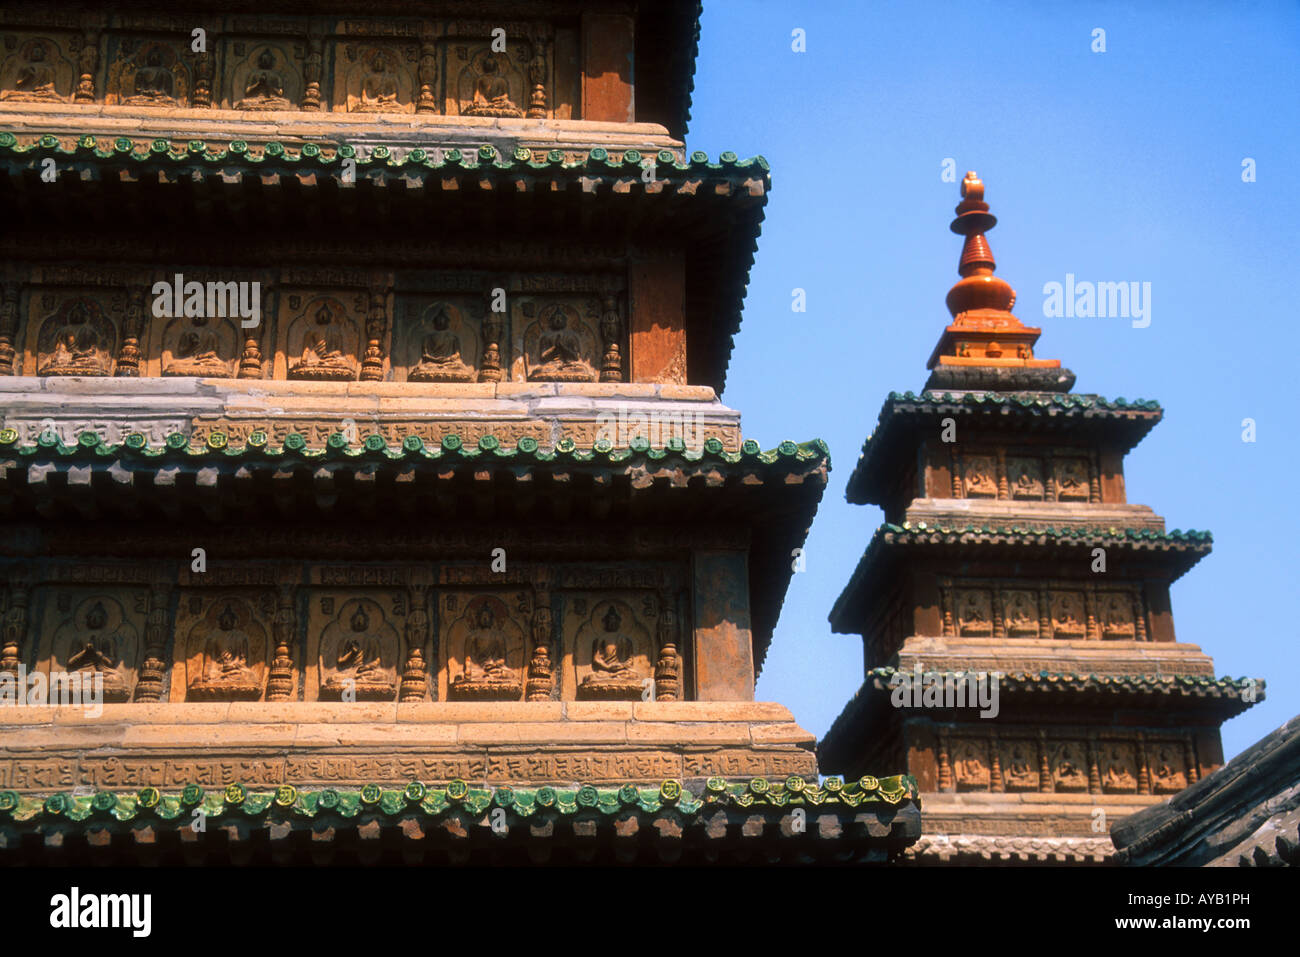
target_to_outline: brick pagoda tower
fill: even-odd
[[[1033,353],[1040,331],[1014,317],[1015,291],[998,276],[985,233],[996,224],[975,173],[967,173],[952,230],[965,237],[957,282],[946,298],[952,317],[931,357],[925,392],[889,395],[846,488],[849,502],[882,506],[885,518],[829,616],[835,632],[862,635],[866,681],[818,747],[821,771],[854,774],[869,766],[906,767],[923,790],[924,835],[907,855],[922,862],[1099,861],[1114,853],[1107,835],[1110,824],[1193,783],[1223,762],[1218,726],[1262,694],[1262,683],[1214,678],[1213,661],[1196,646],[1175,640],[1169,586],[1211,549],[1209,533],[1166,531],[1162,517],[1126,499],[1122,459],[1162,417],[1160,405],[1072,393],[1074,373]],[[998,709],[962,706],[955,674],[998,673]],[[925,694],[926,688],[945,689],[950,675],[953,698]]]
[[[821,441],[761,448],[742,438],[739,413],[719,402],[770,182],[766,161],[688,152],[685,145],[699,11],[694,1],[185,0],[126,3],[0,12],[0,595],[4,596],[0,696],[22,682],[103,681],[102,707],[0,707],[0,860],[397,861],[888,860],[919,833],[913,781],[904,777],[818,783],[812,738],[780,704],[754,702],[754,684],[830,465]],[[186,826],[197,810],[207,813],[207,837]]]

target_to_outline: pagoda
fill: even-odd
[[[761,450],[720,399],[771,179],[765,160],[687,151],[685,141],[700,13],[697,2],[624,0],[180,1],[0,10],[0,596],[0,706],[0,740],[0,862],[428,863],[502,861],[889,861],[920,834],[915,782],[905,776],[818,779],[814,739],[783,706],[753,696],[792,570],[828,478],[828,451],[819,440]]]
[[[951,230],[964,237],[958,280],[946,297],[951,318],[929,360],[925,391],[889,395],[846,488],[849,503],[879,505],[885,516],[829,617],[835,633],[862,635],[865,681],[819,745],[820,768],[850,775],[878,765],[904,768],[918,780],[925,808],[925,831],[906,859],[923,863],[1100,862],[1113,858],[1108,828],[1120,819],[1184,789],[1223,763],[1219,725],[1262,697],[1262,681],[1215,678],[1211,657],[1175,637],[1169,587],[1211,549],[1209,533],[1167,531],[1160,515],[1127,500],[1122,460],[1163,415],[1159,404],[1070,392],[1076,377],[1057,360],[1034,355],[1041,329],[1024,325],[1013,313],[1015,291],[999,276],[985,233],[996,224],[978,176],[967,173]]]

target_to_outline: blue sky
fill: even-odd
[[[786,703],[806,728],[822,735],[861,681],[861,642],[831,633],[826,616],[882,516],[878,508],[846,504],[844,486],[888,391],[921,390],[927,358],[948,318],[943,299],[955,279],[961,239],[948,231],[959,186],[941,180],[943,160],[980,172],[998,225],[989,235],[999,271],[1018,291],[1017,316],[1044,329],[1036,354],[1061,360],[1079,376],[1074,391],[1161,400],[1166,417],[1126,460],[1128,500],[1152,506],[1172,528],[1212,530],[1215,549],[1173,587],[1176,635],[1213,655],[1219,675],[1265,677],[1268,700],[1223,726],[1225,755],[1235,754],[1300,711],[1297,588],[1300,524],[1296,414],[1300,359],[1295,302],[1300,281],[1300,5],[1293,3],[817,3],[705,0],[689,148],[763,155],[772,165],[773,187],[723,400],[743,413],[744,432],[768,449],[783,439],[824,438],[832,450],[833,472],[807,547],[807,571],[794,576],[757,696]],[[1122,318],[1043,318],[1043,285],[1069,273],[1080,280],[1151,282],[1151,324],[1143,329]],[[807,290],[807,313],[790,311],[795,286]],[[1242,419],[1256,420],[1257,442],[1242,442]],[[806,53],[790,50],[795,27],[806,31]],[[1255,160],[1256,182],[1241,181],[1245,158]],[[1105,53],[1092,52],[1095,28],[1105,29]]]

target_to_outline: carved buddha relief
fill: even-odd
[[[134,687],[140,651],[139,629],[129,618],[121,602],[109,594],[95,594],[79,601],[56,629],[51,644],[51,668],[69,675],[80,675],[84,690],[96,674],[102,675],[103,702],[112,703],[129,702]]]
[[[336,615],[325,628],[320,640],[319,663],[319,699],[326,700],[390,701],[396,699],[398,680],[397,664],[400,644],[398,630],[387,619],[381,606],[371,599],[353,599],[341,603]]]
[[[536,318],[524,325],[521,348],[516,352],[520,356],[515,365],[516,371],[524,374],[514,376],[531,381],[590,382],[597,380],[596,366],[598,359],[597,338],[594,331],[600,313],[593,309],[585,321],[571,304],[551,302],[536,311]],[[525,316],[529,315],[532,301],[523,305]]]
[[[446,645],[450,679],[448,698],[455,700],[483,700],[514,701],[522,699],[525,658],[525,632],[501,599],[493,595],[478,595],[464,604],[464,609],[448,628]]]
[[[988,790],[990,785],[990,773],[986,743],[982,740],[963,738],[957,740],[953,747],[953,768],[958,791]]]
[[[408,371],[406,380],[416,382],[476,382],[481,348],[478,334],[472,323],[466,322],[459,308],[444,302],[429,305],[406,333],[405,357]]]
[[[1099,767],[1101,786],[1106,793],[1135,793],[1137,789],[1137,768],[1133,744],[1123,742],[1109,741],[1102,743],[1099,758]]]
[[[1057,744],[1054,749],[1051,758],[1052,777],[1055,790],[1059,792],[1082,792],[1088,790],[1088,767],[1086,750],[1081,742],[1065,741]]]
[[[455,76],[458,112],[465,116],[504,117],[524,117],[526,86],[524,76],[509,52],[491,50],[487,45],[473,50],[460,45],[454,52],[455,61],[461,65]]]
[[[1052,591],[1049,604],[1054,638],[1081,638],[1085,636],[1086,630],[1083,593],[1076,591]]]
[[[591,611],[579,625],[574,638],[576,680],[576,696],[582,700],[640,700],[652,674],[654,658],[650,632],[638,619],[631,607],[623,601],[603,600],[594,603]]]
[[[249,701],[262,699],[267,677],[268,634],[263,621],[270,619],[258,614],[243,598],[222,595],[199,600],[198,604],[203,610],[199,619],[190,626],[184,643],[187,701]]]
[[[72,94],[75,71],[72,62],[63,55],[60,45],[46,36],[27,40],[0,65],[0,101],[35,102],[66,102]]]
[[[958,589],[956,595],[956,604],[958,628],[958,634],[962,636],[992,636],[992,618],[991,594],[988,590]]]
[[[1055,459],[1054,463],[1057,498],[1062,501],[1087,501],[1089,497],[1089,471],[1087,459],[1072,457]]]
[[[345,306],[334,297],[322,296],[309,301],[301,313],[290,320],[287,339],[288,378],[306,380],[349,381],[357,379],[357,360],[360,338],[357,324],[350,316]]]
[[[1006,464],[1008,481],[1011,498],[1023,500],[1041,500],[1045,497],[1041,463],[1038,459],[1013,457],[1007,459]]]
[[[276,45],[247,46],[241,41],[232,45],[235,64],[229,75],[228,95],[235,110],[272,111],[297,110],[302,94],[300,73],[296,62],[299,58],[290,55],[290,51]]]
[[[1099,614],[1102,637],[1106,639],[1131,640],[1136,636],[1134,607],[1131,595],[1121,592],[1110,591],[1098,593]]]
[[[232,321],[227,319],[197,316],[175,318],[165,326],[162,336],[162,376],[191,376],[224,378],[234,376],[240,351],[240,337]]]
[[[963,468],[965,484],[965,496],[972,498],[996,498],[998,493],[997,470],[997,462],[993,456],[981,455],[963,456]]]
[[[1035,742],[1017,739],[998,741],[1000,765],[1006,791],[1037,791],[1040,787],[1037,747]]]
[[[1007,590],[1002,597],[1002,604],[1006,635],[1013,637],[1038,637],[1039,627],[1038,600],[1035,593],[1021,590]]]
[[[56,312],[41,323],[37,341],[38,361],[37,374],[43,376],[107,376],[111,373],[117,342],[116,329],[98,302],[90,297],[76,297],[64,300]]]
[[[1170,742],[1157,742],[1147,748],[1151,758],[1151,768],[1152,790],[1156,793],[1173,793],[1183,790],[1188,783],[1181,745]]]
[[[110,104],[172,108],[186,105],[191,87],[189,72],[185,61],[171,44],[156,42],[139,45],[129,40],[123,40],[118,47],[116,60],[109,66],[105,101]]]
[[[336,68],[336,82],[339,88],[336,102],[345,105],[348,112],[367,113],[410,112],[415,111],[415,95],[416,81],[413,68],[418,52],[415,47],[379,46],[364,46],[357,44],[346,44]]]

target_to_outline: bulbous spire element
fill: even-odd
[[[959,262],[958,272],[963,278],[952,287],[946,298],[948,309],[954,318],[970,310],[986,309],[1010,312],[1015,302],[1015,292],[1007,282],[993,275],[997,266],[984,233],[996,225],[997,220],[989,211],[989,205],[983,201],[984,186],[975,171],[969,171],[963,180],[961,188],[963,200],[955,207],[956,217],[949,226],[953,232],[966,237]]]

